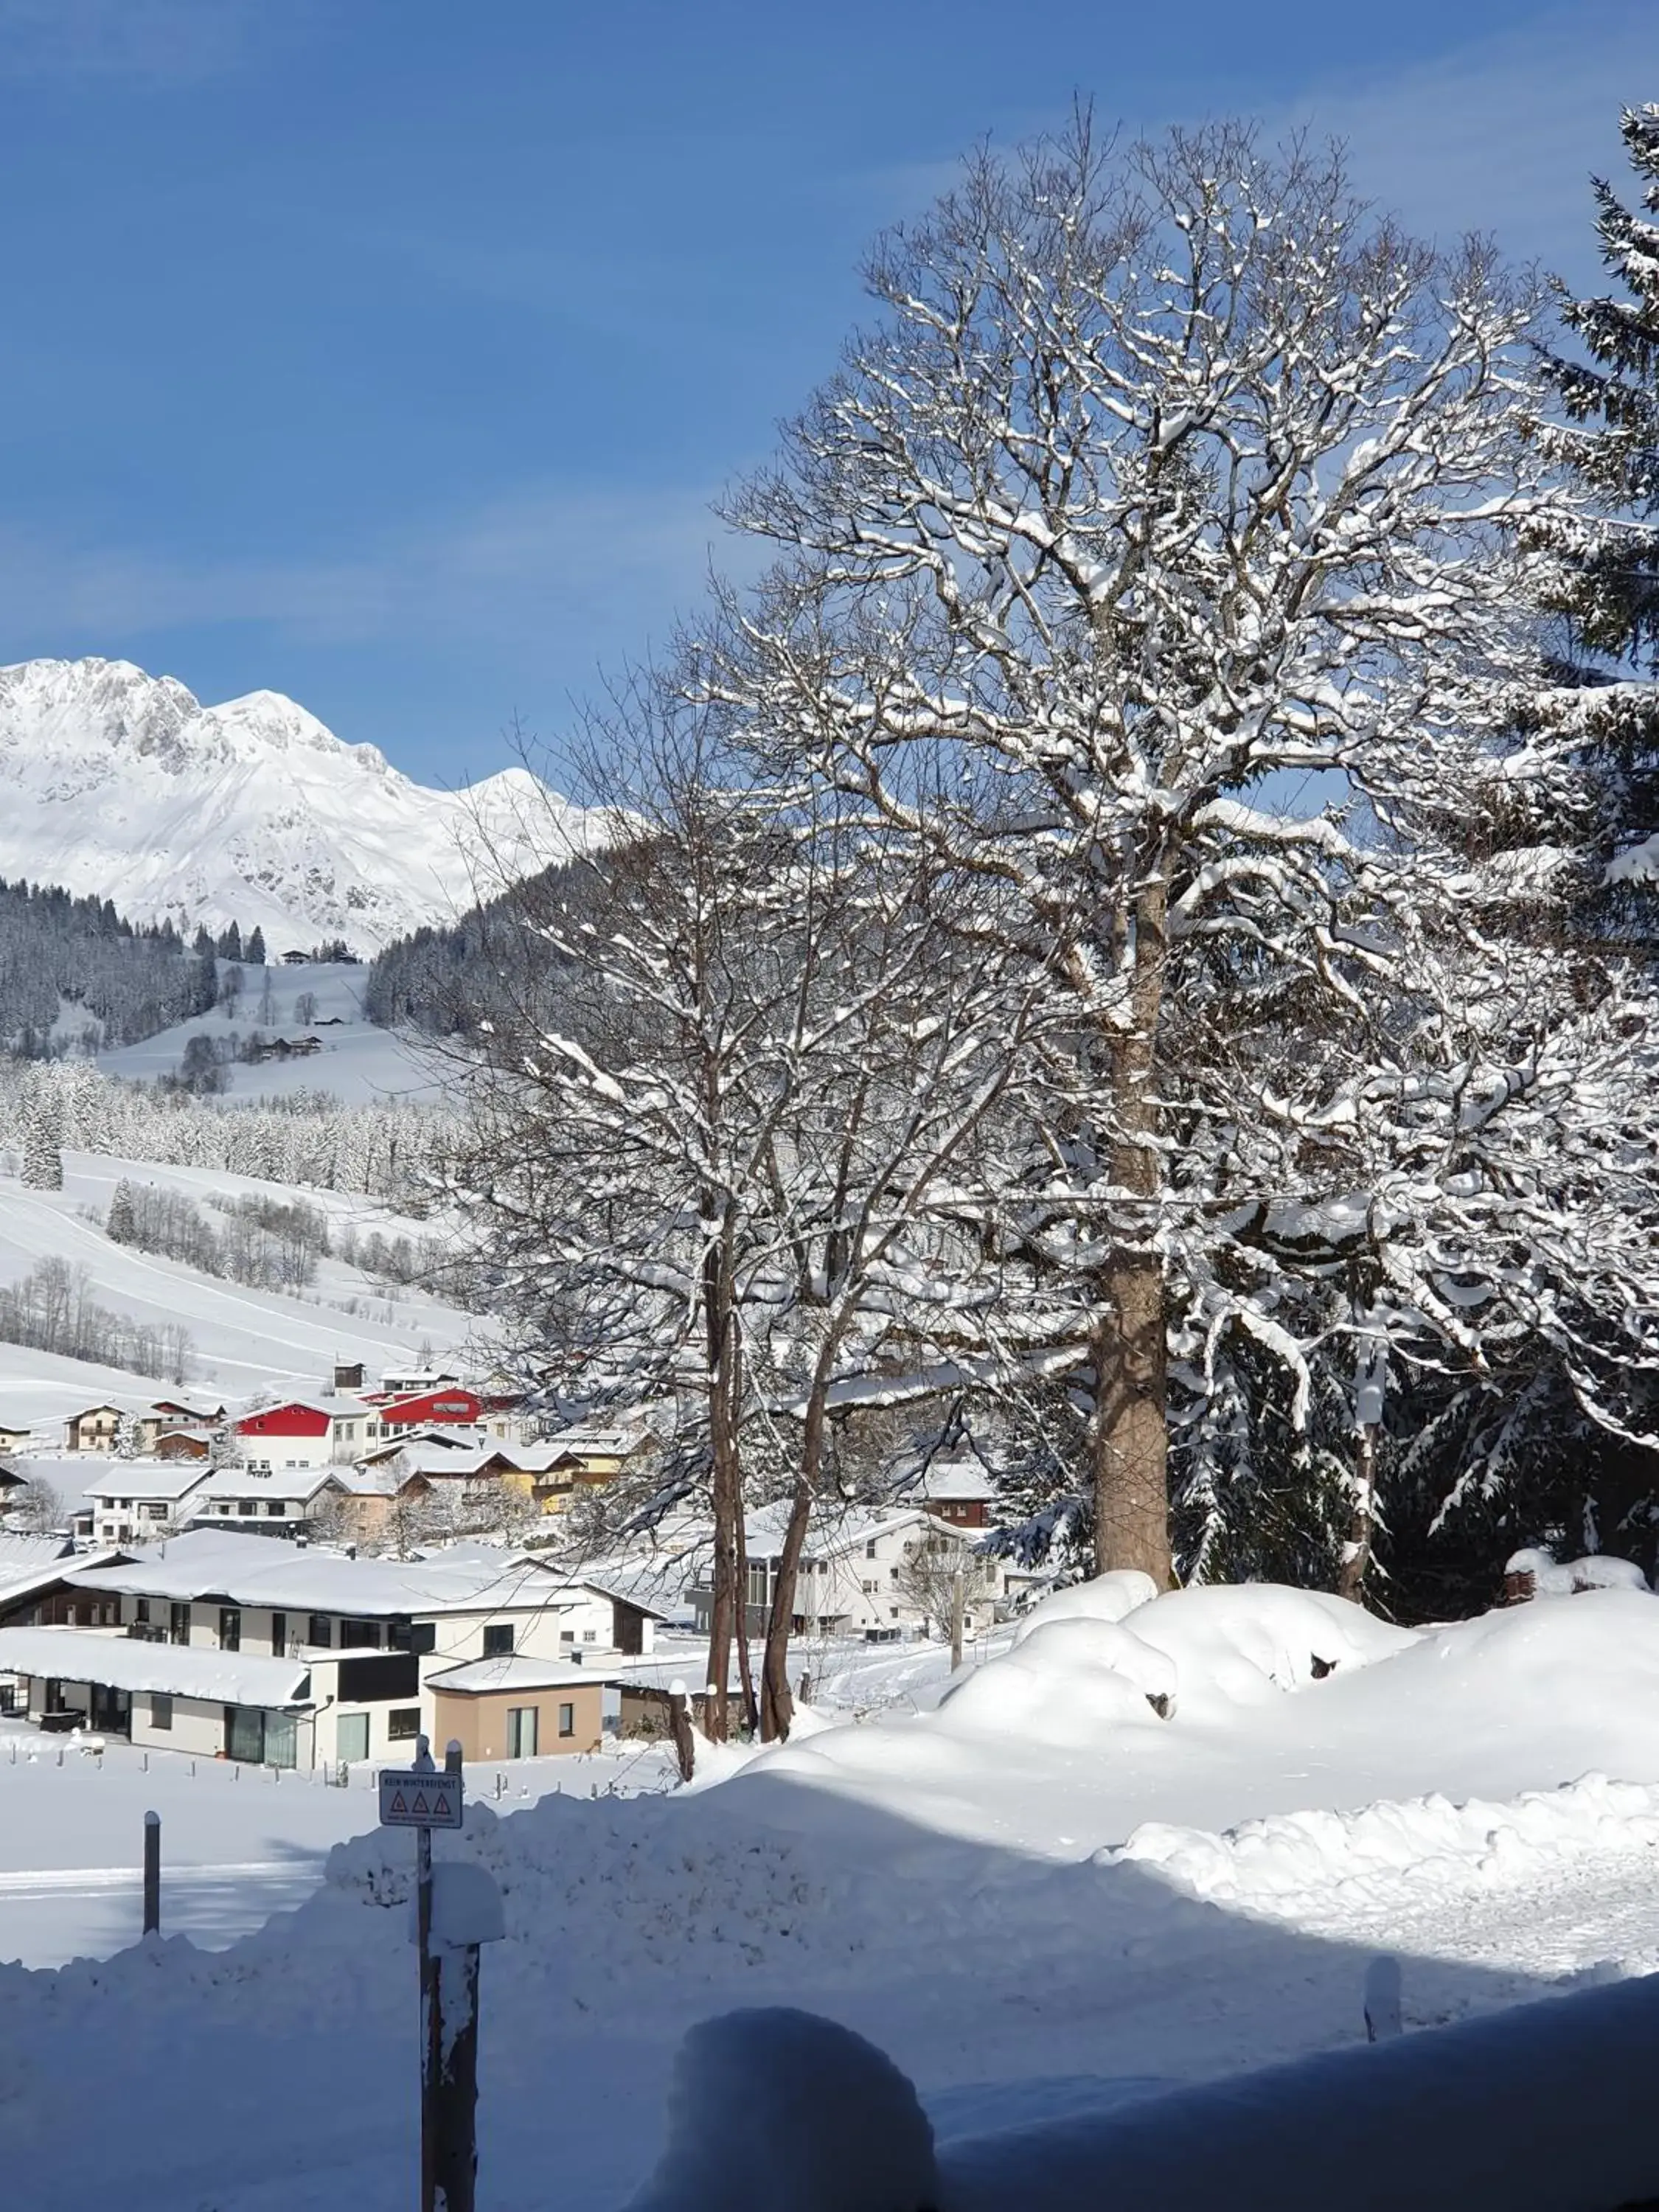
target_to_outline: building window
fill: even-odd
[[[287,1616],[285,1613],[273,1611],[270,1619],[270,1646],[273,1656],[280,1657],[285,1656],[288,1638]]]
[[[173,1601],[170,1607],[170,1641],[176,1645],[188,1645],[191,1640],[191,1614],[190,1603],[186,1601]]]
[[[490,1624],[484,1626],[483,1632],[483,1652],[484,1656],[510,1656],[514,1652],[514,1633],[513,1624]]]
[[[593,1630],[583,1631],[582,1640],[584,1644],[592,1644],[597,1642],[597,1632]]]
[[[257,1514],[257,1501],[247,1499],[238,1501],[237,1512],[239,1516],[243,1517],[252,1516]]]
[[[339,1641],[342,1649],[380,1649],[381,1639],[379,1622],[359,1619],[345,1618],[340,1621]]]
[[[421,1708],[414,1707],[392,1709],[387,1715],[387,1734],[390,1741],[409,1740],[417,1737],[421,1731]]]
[[[507,1756],[514,1759],[535,1757],[538,1751],[538,1710],[533,1706],[526,1708],[510,1708],[507,1714]]]
[[[331,1623],[328,1616],[313,1614],[308,1617],[307,1643],[313,1647],[331,1648],[332,1644]]]
[[[872,1539],[866,1541],[866,1557],[869,1559],[875,1559],[878,1554],[877,1540]]]
[[[561,1703],[558,1708],[558,1734],[562,1738],[574,1737],[575,1731],[574,1703]]]
[[[219,1619],[219,1644],[222,1650],[228,1651],[240,1650],[241,1619],[240,1608],[233,1607],[220,1607]]]
[[[154,1729],[160,1731],[171,1731],[173,1724],[173,1699],[172,1695],[156,1692],[150,1695],[149,1701],[150,1724]]]
[[[150,1603],[148,1598],[140,1596],[136,1600],[135,1618],[138,1622],[148,1624],[150,1620]]]
[[[562,1644],[574,1644],[575,1639],[575,1632],[572,1630],[561,1631],[560,1640]]]
[[[266,1510],[267,1516],[272,1517],[282,1517],[285,1516],[286,1507],[283,1501],[273,1500],[267,1502]]]

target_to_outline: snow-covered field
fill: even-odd
[[[227,1095],[242,1100],[284,1097],[299,1091],[325,1091],[345,1104],[428,1103],[441,1095],[443,1068],[434,1056],[416,1054],[392,1032],[363,1019],[361,999],[368,972],[362,964],[311,963],[289,967],[275,962],[263,968],[244,965],[240,1001],[171,1027],[137,1044],[106,1051],[96,1061],[101,1073],[148,1082],[179,1072],[188,1039],[199,1033],[225,1042],[234,1030],[244,1041],[257,1029],[269,1037],[318,1036],[321,1052],[286,1060],[272,1059],[256,1064],[227,1063]],[[315,1014],[302,1021],[296,1006],[307,995],[315,1000]]]
[[[110,1243],[100,1225],[117,1182],[124,1178],[184,1193],[198,1202],[256,1193],[289,1201],[298,1195],[325,1212],[331,1229],[419,1236],[422,1225],[398,1218],[372,1200],[340,1193],[290,1189],[210,1169],[174,1167],[73,1152],[64,1154],[64,1188],[53,1194],[25,1189],[13,1175],[0,1174],[0,1283],[19,1280],[42,1259],[54,1255],[88,1269],[94,1303],[149,1324],[183,1323],[192,1342],[189,1383],[232,1399],[271,1386],[319,1387],[337,1359],[366,1362],[371,1371],[411,1358],[424,1342],[440,1357],[453,1357],[477,1323],[417,1289],[382,1285],[336,1259],[320,1261],[313,1285],[291,1294],[259,1290],[209,1276],[174,1261]],[[98,1394],[137,1394],[145,1377],[0,1343],[0,1419],[53,1422]]]
[[[1157,2088],[1360,2040],[1364,1972],[1380,1945],[1402,1954],[1407,2031],[1557,1989],[1659,1968],[1659,1602],[1608,1589],[1409,1638],[1324,1599],[1273,1591],[1191,1593],[1110,1620],[1045,1622],[925,1709],[812,1726],[781,1751],[713,1757],[702,1787],[624,1800],[563,1795],[510,1811],[478,1805],[450,1849],[490,1866],[505,1890],[508,1936],[485,1960],[480,2202],[507,2212],[620,2205],[649,2170],[661,2140],[672,2053],[691,2023],[742,2004],[804,2004],[872,2036],[912,2075],[942,2139],[1109,2105]],[[406,1917],[408,1838],[376,1832],[337,1850],[319,1894],[217,1954],[179,1938],[50,1975],[0,1971],[0,2045],[20,2056],[0,2099],[0,2161],[22,2202],[66,2212],[118,2189],[136,2211],[312,2212],[401,2207],[413,2193],[415,2002]],[[97,2082],[99,2129],[76,2126],[87,2081]],[[1146,1705],[1147,1684],[1175,1702],[1167,1721]]]
[[[20,1722],[0,1721],[0,1960],[52,1967],[73,1958],[104,1959],[134,1942],[140,1923],[143,1815],[155,1810],[163,1823],[163,1929],[216,1950],[261,1927],[273,1913],[299,1905],[319,1887],[329,1849],[372,1826],[377,1815],[374,1768],[351,1769],[347,1787],[324,1783],[320,1772],[289,1773],[169,1753],[145,1754],[114,1740],[95,1758],[64,1736],[39,1735]],[[610,1747],[597,1754],[520,1761],[475,1772],[472,1790],[504,1812],[556,1791],[579,1796],[659,1790],[667,1782],[667,1755],[655,1747]]]

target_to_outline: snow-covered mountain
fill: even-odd
[[[374,745],[345,744],[292,699],[264,690],[208,708],[173,677],[154,678],[127,661],[33,660],[0,670],[0,873],[109,898],[130,919],[262,927],[271,953],[340,936],[365,953],[421,924],[452,917],[507,877],[526,873],[592,842],[595,818],[562,800],[522,769],[503,772],[457,793],[424,788],[400,774]]]

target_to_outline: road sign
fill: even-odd
[[[463,1802],[462,1776],[457,1771],[434,1770],[383,1771],[379,1777],[380,1822],[384,1825],[457,1828],[462,1826]]]

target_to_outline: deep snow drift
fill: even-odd
[[[484,1960],[481,2201],[505,2212],[619,2205],[644,2184],[662,2146],[675,2052],[696,2022],[743,2006],[805,2006],[870,2037],[917,2086],[948,2169],[954,2142],[1041,2119],[1097,2114],[1162,2087],[1363,2042],[1366,1972],[1380,1948],[1402,1954],[1405,2035],[1559,1987],[1648,1972],[1659,1964],[1659,1902],[1651,1874],[1659,1796],[1659,1602],[1637,1591],[1603,1590],[1411,1637],[1320,1596],[1267,1590],[1183,1593],[1103,1620],[1085,1608],[1038,1621],[1002,1666],[1025,1678],[1061,1626],[1069,1678],[1079,1626],[1128,1633],[1174,1670],[1173,1717],[1091,1697],[1064,1746],[1027,1740],[1018,1696],[960,1686],[935,1713],[826,1727],[706,1788],[631,1802],[551,1799],[503,1819],[475,1804],[463,1834],[437,1845],[487,1865],[504,1892],[507,1936]],[[47,1976],[0,1971],[0,2042],[21,2057],[0,2104],[0,2166],[31,2206],[66,2212],[117,2189],[136,2212],[210,2203],[222,2212],[393,2212],[413,2187],[414,1970],[407,1939],[410,1839],[379,1831],[335,1851],[325,1890],[295,1914],[215,1957],[174,1940]],[[190,2125],[156,2130],[183,2069],[191,2083]],[[100,2129],[77,2124],[87,2080],[99,2082]],[[1407,1802],[1437,1788],[1469,1810]]]

